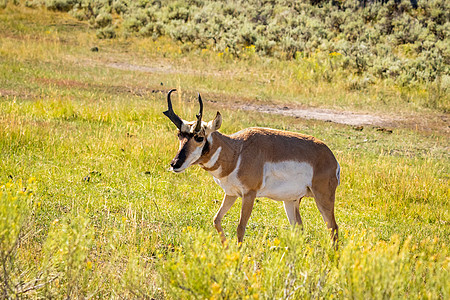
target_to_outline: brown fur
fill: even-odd
[[[230,136],[224,135],[216,131],[212,133],[213,143],[210,152],[195,163],[201,164],[209,161],[219,146],[222,147],[219,160],[213,168],[208,168],[202,167],[207,171],[213,171],[222,166],[221,178],[227,176],[235,169],[238,157],[241,156],[241,163],[238,175],[239,179],[250,190],[257,190],[260,186],[262,182],[263,166],[265,162],[296,161],[301,161],[310,163],[314,170],[314,177],[327,176],[331,178],[336,178],[336,187],[337,185],[337,179],[335,173],[337,162],[330,149],[321,141],[311,136],[305,135],[298,133],[262,128],[248,128]]]

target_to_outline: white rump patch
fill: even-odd
[[[308,188],[311,187],[313,175],[313,169],[310,163],[294,161],[285,161],[283,162],[278,162],[274,163],[270,162],[265,162],[264,167],[263,182],[261,187],[257,194],[257,197],[265,197],[280,201],[297,200],[307,195],[308,193]]]

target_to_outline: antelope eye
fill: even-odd
[[[204,137],[199,136],[195,136],[194,138],[196,142],[200,143],[203,142],[204,138]]]

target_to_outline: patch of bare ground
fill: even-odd
[[[310,107],[293,104],[259,104],[256,99],[241,99],[235,96],[227,96],[205,93],[204,97],[204,101],[213,103],[215,106],[223,108],[257,112],[262,113],[286,116],[303,119],[309,119],[346,125],[357,127],[361,127],[366,125],[376,127],[381,131],[390,132],[392,128],[406,128],[424,132],[438,132],[446,135],[450,135],[450,119],[448,114],[430,113],[399,113],[395,114],[370,113],[344,110],[330,109]]]
[[[249,104],[241,104],[240,109],[248,111],[255,111],[263,113],[274,114],[306,119],[312,119],[348,125],[358,126],[361,125],[368,125],[385,126],[391,124],[391,120],[384,116],[346,111],[340,111],[328,109],[305,107],[295,107],[267,105]]]
[[[439,132],[445,134],[450,134],[450,119],[448,114],[440,114],[436,113],[422,114],[403,113],[394,115],[369,113],[353,111],[309,107],[292,104],[261,104],[255,99],[236,96],[213,93],[203,93],[204,101],[209,103],[216,107],[234,110],[252,111],[261,113],[287,116],[296,118],[317,120],[358,127],[365,125],[379,127],[384,131],[390,132],[390,128],[408,128],[420,131],[429,132]],[[41,78],[35,78],[36,81],[46,84],[51,84],[63,87],[72,87],[85,89],[94,88],[110,93],[129,93],[139,97],[146,97],[153,93],[163,94],[161,98],[165,100],[165,94],[170,90],[159,87],[146,87],[115,85],[102,85],[82,82],[73,80]],[[153,67],[136,66],[136,70],[148,72],[159,72],[161,68]],[[187,94],[195,94],[195,91],[183,91]],[[12,94],[12,91],[4,91],[0,90],[0,92]]]
[[[443,113],[437,113],[433,114],[419,114],[415,115],[411,114],[406,114],[402,117],[402,121],[397,125],[403,127],[414,129],[418,131],[423,131],[427,132],[434,131],[446,134],[446,135],[450,135],[450,115]]]
[[[219,106],[230,109],[238,109],[246,111],[253,111],[263,113],[287,116],[304,119],[311,119],[353,126],[362,126],[366,125],[379,127],[383,128],[387,127],[394,128],[409,128],[427,132],[438,131],[446,134],[450,134],[450,122],[448,114],[431,113],[425,114],[420,113],[416,114],[393,114],[371,113],[343,110],[309,107],[298,105],[290,105],[264,104],[258,103],[256,99],[241,99],[236,96],[230,95],[225,96],[210,93],[204,95],[210,98],[210,102],[215,102]],[[179,66],[176,67],[166,62],[153,63],[149,65],[141,65],[124,62],[107,62],[105,66],[117,69],[128,71],[133,71],[164,74],[180,74],[209,75],[216,76],[225,75],[218,72],[210,72],[206,71],[199,72],[192,70],[181,70]]]

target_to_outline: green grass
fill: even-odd
[[[166,170],[178,146],[174,128],[161,112],[166,108],[165,95],[150,90],[175,87],[181,90],[174,105],[181,116],[192,120],[197,109],[193,91],[222,96],[225,104],[244,95],[256,100],[263,95],[280,102],[303,101],[296,90],[289,90],[296,82],[282,83],[289,73],[276,73],[285,63],[243,60],[226,62],[214,55],[208,58],[178,54],[177,46],[163,40],[155,42],[137,39],[98,42],[84,24],[73,26],[62,25],[75,21],[63,14],[9,7],[7,14],[0,13],[0,211],[0,290],[2,297],[59,298],[247,298],[417,298],[446,299],[450,297],[449,273],[450,209],[448,135],[441,131],[422,131],[398,128],[390,134],[366,126],[362,132],[343,125],[225,109],[220,109],[225,119],[221,132],[231,133],[249,126],[264,126],[311,134],[326,142],[335,153],[342,167],[341,185],[337,191],[336,215],[341,234],[339,251],[333,250],[321,217],[312,199],[305,199],[300,206],[305,231],[291,230],[281,203],[261,198],[255,205],[242,248],[237,248],[235,234],[240,209],[238,202],[224,218],[224,228],[229,239],[229,249],[223,249],[211,220],[219,206],[223,193],[206,172],[195,166],[181,175]],[[352,99],[375,99],[376,92],[338,91],[321,82],[321,91],[317,94],[304,92],[313,105],[337,106],[355,109],[359,106],[347,100],[337,103],[326,101],[326,95],[340,93]],[[143,72],[107,67],[113,62],[152,66],[163,65],[162,72]],[[420,117],[424,110],[400,103],[396,108]],[[370,102],[371,110],[383,112],[397,102],[389,103]],[[209,102],[205,108],[206,120],[214,117],[216,106]],[[274,83],[260,84],[257,79],[276,75]],[[100,47],[100,53],[90,52],[93,42]]]

